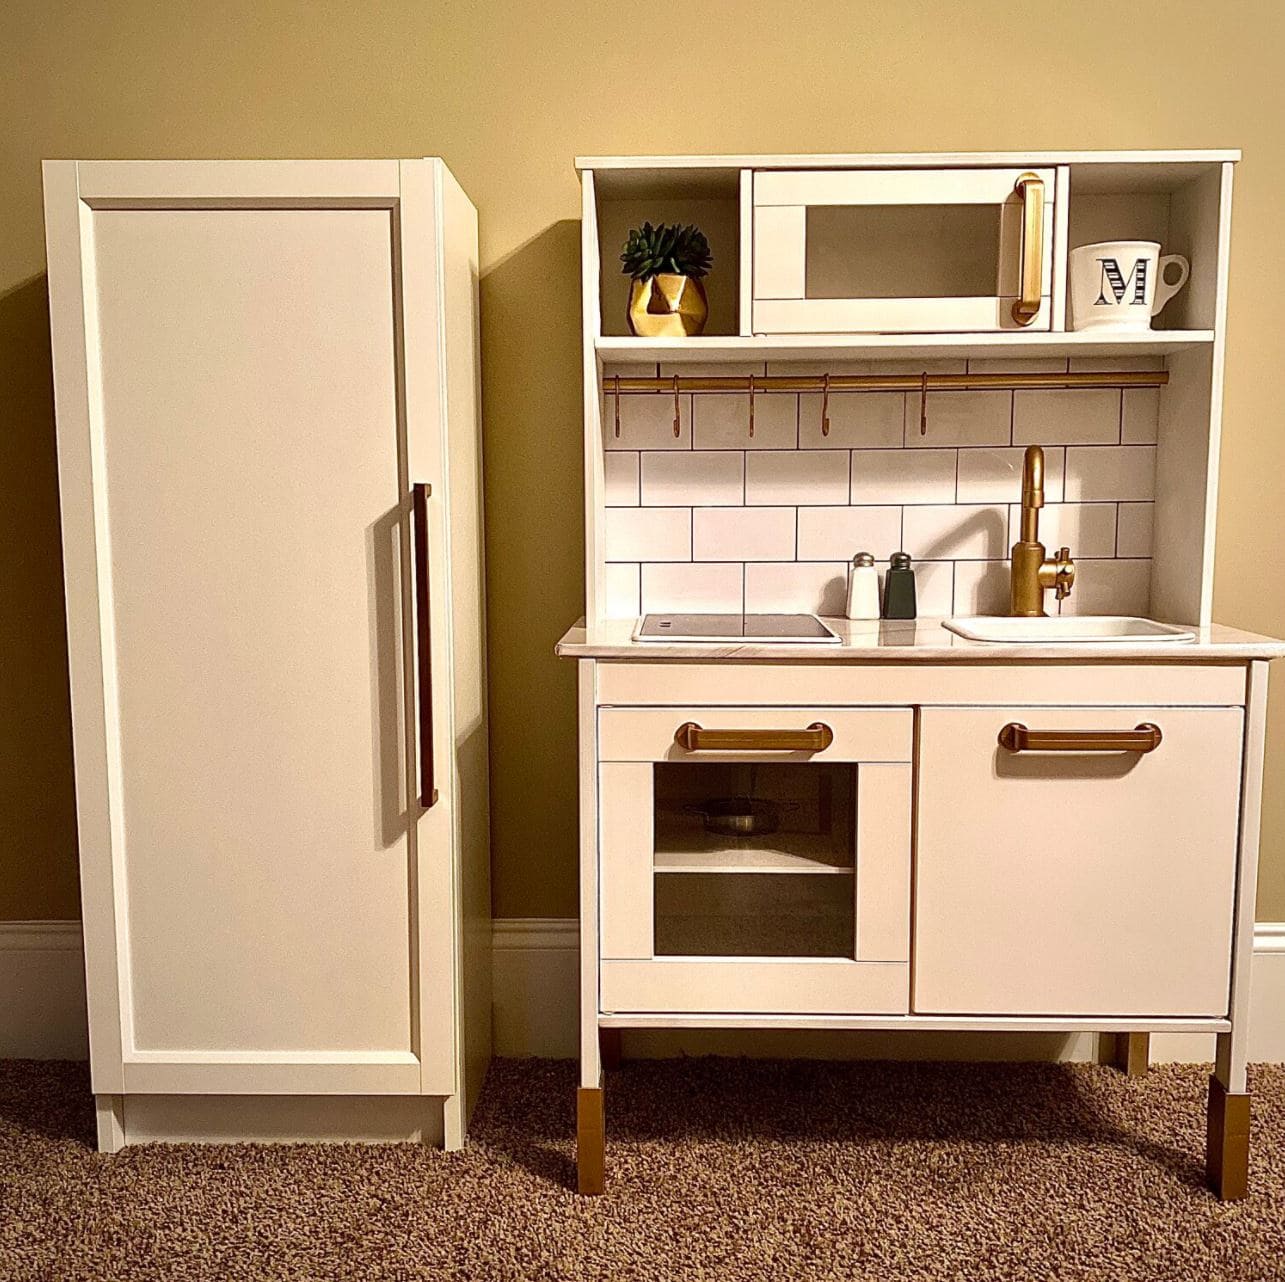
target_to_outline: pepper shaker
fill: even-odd
[[[916,598],[915,575],[909,554],[903,551],[892,554],[890,566],[885,577],[882,617],[886,619],[916,619]]]

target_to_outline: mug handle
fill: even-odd
[[[1190,271],[1189,261],[1183,256],[1178,254],[1164,255],[1159,259],[1157,267],[1157,279],[1151,313],[1152,317],[1157,315],[1177,292],[1184,286],[1188,279]],[[1181,270],[1177,283],[1169,284],[1165,279],[1165,269],[1170,264],[1177,264]]]

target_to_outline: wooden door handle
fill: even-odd
[[[832,744],[834,737],[832,727],[818,721],[803,729],[706,729],[694,722],[686,722],[675,731],[674,742],[687,751],[713,750],[722,751],[823,751]]]
[[[1147,753],[1155,750],[1162,742],[1162,733],[1159,727],[1151,723],[1142,723],[1131,730],[1085,730],[1067,729],[1033,730],[1020,723],[1010,722],[999,731],[998,744],[1009,752],[1126,752]]]
[[[414,483],[412,490],[412,504],[415,568],[416,662],[419,746],[418,754],[420,805],[427,810],[438,801],[434,770],[430,596],[430,570],[427,501],[432,492],[429,483]]]

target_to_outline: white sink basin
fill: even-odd
[[[1034,645],[1073,643],[1178,643],[1195,641],[1195,632],[1182,627],[1131,616],[1076,616],[1024,617],[984,616],[943,620],[945,629],[969,640],[985,642]]]

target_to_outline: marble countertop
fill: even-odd
[[[1072,660],[1096,661],[1165,660],[1180,662],[1220,662],[1285,657],[1285,641],[1216,624],[1197,630],[1194,642],[1067,642],[1051,644],[1018,644],[969,641],[944,629],[941,618],[923,618],[911,621],[862,622],[827,617],[823,621],[840,636],[839,643],[640,642],[632,639],[635,619],[608,620],[588,627],[582,617],[558,642],[555,652],[562,657],[637,661],[660,660],[808,660],[838,662],[962,662]]]

